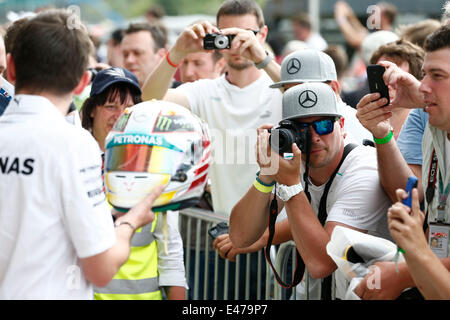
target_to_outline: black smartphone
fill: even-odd
[[[223,222],[219,222],[216,226],[211,227],[208,231],[209,234],[214,241],[219,235],[225,234],[229,232],[229,228],[227,223]]]
[[[383,75],[385,71],[385,67],[378,65],[374,64],[376,65],[371,65],[367,66],[367,75],[369,86],[370,92],[373,93],[377,92],[381,95],[380,99],[382,98],[386,98],[388,102],[383,106],[389,105],[390,101],[389,92],[388,88],[384,82],[383,77]]]

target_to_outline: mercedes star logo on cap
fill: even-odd
[[[288,63],[286,68],[288,73],[292,75],[293,74],[298,73],[301,68],[301,64],[299,60],[295,58],[292,58]]]
[[[310,108],[316,105],[317,101],[317,96],[313,91],[309,90],[304,90],[300,95],[298,100],[300,105],[305,108]]]

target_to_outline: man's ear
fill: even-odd
[[[332,88],[336,95],[339,95],[340,93],[340,85],[338,81],[334,80],[333,79],[330,83],[331,88]]]
[[[7,68],[6,73],[7,71],[7,76],[9,80],[12,84],[14,84],[16,80],[16,75],[15,64],[12,57],[11,53],[8,53],[6,57],[7,63]]]
[[[342,135],[344,139],[347,137],[347,133],[344,127],[345,119],[344,117],[340,117],[338,121],[339,125],[341,129]]]
[[[75,88],[73,92],[76,95],[80,95],[84,90],[91,80],[91,74],[89,71],[85,71],[78,84]]]
[[[261,41],[262,39],[261,44],[263,44],[264,43],[267,37],[268,33],[268,28],[265,24],[259,31],[259,33],[261,36]]]
[[[339,120],[338,120],[341,127],[342,128],[344,128],[345,118],[344,117],[340,117]]]
[[[165,48],[159,48],[156,53],[160,58],[164,58],[168,52],[169,51]]]

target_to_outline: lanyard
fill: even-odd
[[[435,185],[438,167],[437,168],[438,163],[438,159],[434,148],[433,150],[430,165],[428,177],[428,183],[427,188],[425,194],[428,205],[430,205],[433,198],[434,197]]]
[[[443,222],[445,219],[445,214],[446,204],[450,189],[450,183],[448,183],[444,191],[444,185],[442,179],[442,174],[439,174],[439,196],[438,198],[439,204],[437,208],[438,212],[438,221]]]

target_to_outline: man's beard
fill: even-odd
[[[247,61],[236,63],[232,62],[228,62],[228,67],[232,69],[239,70],[239,71],[242,70],[249,68],[254,65],[252,61],[247,60]]]

